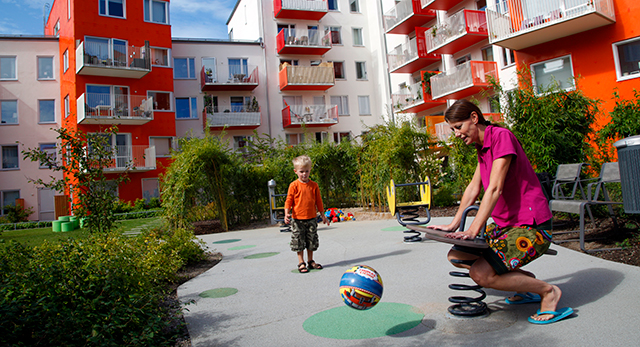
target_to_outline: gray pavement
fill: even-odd
[[[447,313],[448,297],[457,294],[448,288],[449,283],[466,283],[469,279],[455,279],[447,274],[453,268],[445,258],[450,245],[427,240],[413,244],[403,243],[403,232],[387,230],[399,226],[395,220],[341,222],[319,227],[320,247],[313,258],[326,268],[305,274],[296,273],[297,257],[289,248],[290,233],[280,233],[277,227],[200,236],[211,249],[223,253],[223,260],[213,268],[178,287],[180,302],[187,303],[185,316],[193,346],[478,346],[621,346],[640,346],[640,268],[603,260],[552,244],[559,253],[555,256],[544,256],[525,267],[541,279],[559,286],[564,291],[559,307],[571,306],[576,314],[566,319],[549,325],[533,325],[526,319],[540,307],[536,304],[506,305],[503,300],[509,293],[487,289],[485,301],[491,309],[490,315],[482,318],[456,318]],[[308,332],[302,325],[312,316],[346,306],[342,303],[338,289],[341,276],[349,267],[359,264],[369,265],[379,272],[384,282],[384,291],[379,308],[385,303],[409,304],[415,312],[425,315],[413,328],[397,334],[377,337],[347,339],[318,336]],[[236,288],[238,293],[225,297],[205,298],[198,294],[217,288]],[[447,224],[450,218],[432,218],[431,224]],[[378,308],[362,312],[363,322]],[[265,253],[273,255],[261,258],[244,258]],[[213,243],[233,239],[238,240],[230,243]]]

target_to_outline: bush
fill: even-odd
[[[45,243],[39,247],[29,248],[14,242],[0,249],[0,345],[31,346],[84,346],[89,345],[112,346],[135,345],[158,346],[174,346],[174,336],[177,332],[170,321],[170,313],[160,304],[164,297],[163,288],[181,266],[202,256],[203,250],[189,231],[179,230],[174,232],[149,232],[140,237],[130,238],[114,233],[93,234],[81,241],[69,240],[57,244]]]
[[[8,205],[3,207],[5,211],[5,215],[6,221],[5,223],[17,223],[24,222],[28,221],[28,217],[34,212],[32,207],[25,208],[20,205]]]

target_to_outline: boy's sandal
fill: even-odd
[[[309,268],[314,269],[323,269],[322,265],[317,263],[313,260],[312,260],[308,262]]]
[[[308,273],[309,271],[306,266],[305,262],[302,262],[298,264],[298,271],[301,273]]]

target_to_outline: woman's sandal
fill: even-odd
[[[298,264],[298,271],[301,273],[308,273],[309,271],[306,266],[305,262],[302,262]]]
[[[314,269],[323,269],[322,265],[317,263],[313,260],[309,261],[308,262],[309,268]]]

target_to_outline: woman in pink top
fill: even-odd
[[[448,254],[449,260],[460,260],[473,261],[471,266],[453,262],[454,266],[468,268],[471,277],[479,286],[518,293],[505,301],[511,304],[541,302],[541,309],[528,320],[539,325],[554,322],[573,314],[571,308],[556,309],[562,293],[558,287],[535,278],[532,273],[522,270],[521,267],[542,255],[550,247],[552,215],[538,179],[518,140],[511,131],[490,124],[476,105],[466,100],[457,100],[445,113],[445,119],[457,137],[468,145],[474,144],[477,150],[478,162],[473,178],[465,190],[455,217],[449,225],[437,225],[430,228],[453,232],[446,236],[458,239],[472,239],[480,234],[490,216],[495,222],[485,228],[486,239],[490,247],[481,254],[472,254],[462,247],[454,247]],[[480,194],[482,188],[485,192],[477,214],[467,231],[453,233],[460,227],[463,211],[474,203]]]

